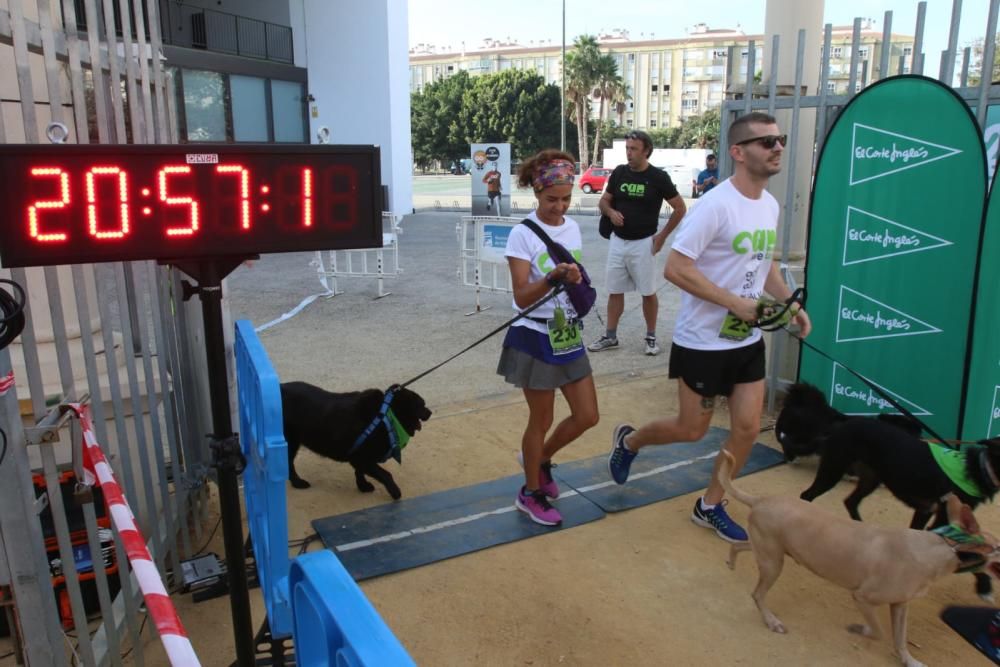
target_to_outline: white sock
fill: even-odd
[[[715,504],[711,505],[707,505],[704,500],[703,496],[699,501],[701,509],[704,511],[708,511],[713,509],[717,506]]]

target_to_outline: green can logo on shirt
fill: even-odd
[[[645,184],[641,183],[623,183],[619,189],[622,193],[632,197],[641,198],[645,196]]]
[[[733,250],[738,254],[745,254],[749,252],[758,253],[763,253],[767,256],[771,256],[776,243],[776,231],[772,229],[760,229],[752,232],[746,231],[741,232],[734,237],[732,244]]]
[[[539,269],[543,274],[554,269],[556,265],[556,263],[552,261],[548,252],[544,251],[538,256],[537,264]],[[570,252],[578,263],[582,261],[582,250],[575,249]]]

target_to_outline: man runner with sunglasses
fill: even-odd
[[[624,310],[624,292],[635,290],[642,296],[642,308],[646,326],[645,353],[652,356],[661,352],[656,340],[658,301],[655,285],[655,256],[662,248],[668,235],[678,226],[686,211],[686,205],[668,174],[648,162],[654,148],[651,137],[646,132],[634,131],[628,134],[625,141],[627,164],[616,166],[609,178],[599,204],[600,212],[611,220],[612,226],[606,269],[606,287],[608,294],[606,333],[590,344],[587,349],[593,352],[618,348],[617,327]],[[665,226],[658,232],[659,212],[665,199],[673,210]]]
[[[706,434],[719,395],[728,396],[731,430],[723,448],[735,456],[735,473],[742,468],[758,435],[764,398],[765,352],[760,330],[751,325],[757,318],[757,302],[765,292],[783,301],[792,295],[773,259],[780,206],[766,189],[770,177],[779,173],[787,135],[780,135],[774,117],[757,111],[736,119],[728,132],[729,152],[734,164],[734,175],[714,187],[713,194],[695,206],[673,242],[664,275],[682,290],[682,300],[674,331],[669,364],[669,378],[677,378],[679,413],[671,417],[654,420],[637,429],[623,423],[613,432],[609,470],[616,483],[625,484],[632,460],[645,445],[698,441]],[[696,501],[691,521],[715,531],[724,541],[743,542],[748,536],[725,512],[724,490],[715,477],[722,457],[719,452],[712,480],[702,498]],[[793,318],[804,338],[812,327],[806,312],[799,308]]]

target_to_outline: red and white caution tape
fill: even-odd
[[[88,405],[70,404],[79,418],[83,432],[83,463],[86,484],[91,485],[99,481],[110,516],[122,539],[127,556],[144,597],[148,612],[154,623],[165,649],[171,665],[188,667],[200,664],[171,600],[163,585],[161,577],[145,545],[145,541],[136,523],[133,515],[94,434]]]
[[[15,379],[14,375],[13,370],[10,370],[5,377],[0,378],[0,396],[6,394],[15,383]]]

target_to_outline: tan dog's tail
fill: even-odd
[[[728,494],[744,504],[751,507],[757,502],[758,498],[736,488],[732,483],[732,473],[735,463],[733,456],[727,451],[723,449],[720,453],[724,456],[719,469],[719,480],[726,492]]]

